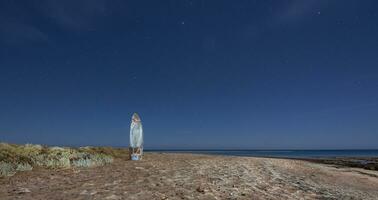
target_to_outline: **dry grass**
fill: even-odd
[[[98,153],[113,156],[111,157],[122,159],[128,159],[128,153],[129,155],[128,148],[122,148],[104,147],[82,147],[78,149],[87,152],[94,153]]]
[[[25,171],[32,170],[33,167],[58,168],[84,167],[99,166],[113,162],[113,158],[127,158],[128,153],[127,149],[104,147],[84,147],[80,148],[56,147],[47,147],[45,146],[28,144],[24,145],[17,145],[4,143],[0,143],[0,176],[12,176],[18,171]]]

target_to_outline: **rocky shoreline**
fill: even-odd
[[[376,157],[336,157],[334,158],[321,158],[303,159],[300,160],[304,160],[317,163],[319,163],[333,165],[336,167],[341,168],[349,167],[356,168],[360,168],[368,170],[373,170],[378,171],[378,158]]]

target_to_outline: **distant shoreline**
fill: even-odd
[[[291,150],[287,149],[279,150],[229,150],[217,149],[219,150],[211,149],[207,150],[197,149],[190,150],[182,149],[156,149],[152,150],[148,149],[144,152],[152,152],[175,153],[185,153],[204,154],[215,155],[238,156],[255,157],[294,158],[337,158],[342,157],[346,158],[353,157],[353,158],[358,157],[366,157],[371,158],[378,157],[378,149],[354,149],[346,150],[348,149],[340,150]]]
[[[317,163],[333,165],[336,167],[348,167],[359,168],[378,171],[378,155],[368,156],[362,155],[360,156],[352,155],[332,156],[334,155],[324,156],[301,156],[279,155],[262,155],[264,154],[259,155],[247,154],[243,155],[230,153],[226,155],[224,152],[245,152],[245,150],[212,150],[205,150],[207,151],[199,150],[191,151],[185,150],[174,150],[176,151],[168,150],[150,150],[146,152],[157,153],[174,153],[197,154],[215,156],[230,156],[245,157],[268,158],[283,159],[308,161],[313,163]],[[295,152],[295,150],[276,150],[268,151],[252,150],[252,152]],[[321,150],[321,151],[341,151],[339,150]],[[342,151],[356,151],[356,150],[340,150]],[[370,150],[357,150],[359,151],[372,151]],[[215,152],[222,152],[224,153],[213,153]],[[306,150],[307,151],[314,151],[314,150]],[[299,151],[305,151],[303,150],[296,150]],[[374,151],[378,151],[378,150],[371,150]],[[316,151],[320,151],[320,150],[315,150]]]

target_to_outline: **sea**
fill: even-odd
[[[158,149],[156,150],[144,150],[150,152],[175,153],[182,153],[201,154],[216,155],[235,156],[258,157],[265,157],[288,158],[324,158],[357,157],[378,157],[378,149],[370,150],[179,150],[175,149],[175,150]]]

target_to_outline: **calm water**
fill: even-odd
[[[315,158],[322,157],[320,158],[329,157],[378,157],[378,149],[376,150],[146,150],[152,152],[163,152],[182,153],[186,153],[207,154],[216,155],[239,156],[264,157],[273,157],[296,158]]]

